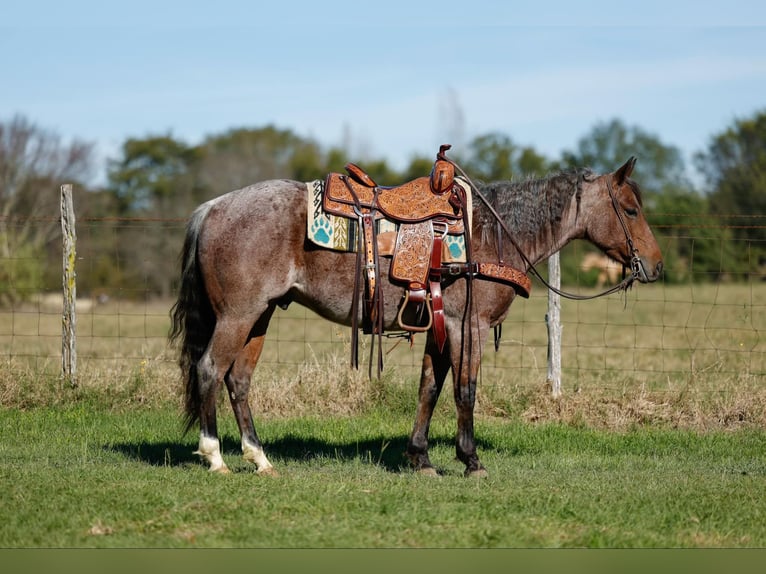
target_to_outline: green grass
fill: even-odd
[[[477,396],[477,437],[480,457],[491,473],[487,480],[466,480],[454,455],[454,407],[448,382],[437,408],[432,429],[432,460],[443,475],[435,480],[413,474],[402,455],[414,416],[423,336],[413,346],[386,340],[386,369],[380,382],[348,368],[349,330],[321,320],[297,306],[276,313],[250,394],[259,432],[281,477],[273,480],[256,475],[239,457],[239,439],[228,404],[222,398],[220,424],[230,476],[212,476],[192,455],[198,437],[181,435],[181,383],[174,352],[166,344],[169,302],[133,303],[113,302],[78,316],[79,371],[76,387],[60,378],[60,315],[28,307],[0,311],[0,339],[3,367],[0,371],[0,548],[174,547],[343,548],[758,547],[766,547],[766,387],[763,383],[766,363],[766,286],[734,285],[640,286],[626,296],[579,303],[564,301],[563,396],[555,401],[546,386],[545,296],[516,301],[505,324],[500,353],[486,349]],[[368,356],[365,337],[359,357]]]
[[[553,423],[537,424],[481,416],[476,427],[480,454],[491,475],[486,481],[462,478],[462,465],[454,460],[453,416],[437,415],[432,431],[432,459],[443,476],[434,479],[413,474],[402,457],[412,418],[400,409],[375,410],[356,416],[274,418],[259,423],[259,431],[280,477],[259,477],[238,455],[238,438],[231,415],[220,417],[225,457],[233,472],[229,477],[209,474],[193,455],[196,436],[182,437],[175,409],[105,408],[82,403],[63,407],[0,411],[3,504],[0,508],[0,547],[249,547],[274,548],[673,547],[761,547],[766,545],[766,434],[761,430],[697,433],[689,431],[646,429],[616,432]]]

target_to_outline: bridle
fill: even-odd
[[[513,235],[499,214],[461,167],[452,160],[449,160],[454,166],[491,213],[531,272],[548,289],[562,297],[573,300],[588,300],[598,298],[622,290],[628,290],[634,281],[641,276],[641,262],[638,256],[638,250],[635,245],[616,198],[609,178],[607,178],[607,187],[611,202],[625,235],[628,248],[631,254],[630,267],[630,274],[626,273],[625,265],[623,269],[624,278],[621,282],[599,293],[591,295],[584,295],[565,292],[553,286],[543,278],[534,265],[515,240]]]
[[[626,236],[626,240],[631,256],[630,264],[631,274],[634,280],[640,276],[641,272],[641,262],[638,256],[638,249],[636,248],[629,230],[624,219],[623,213],[618,203],[612,187],[611,180],[607,178],[607,187],[614,210]]]

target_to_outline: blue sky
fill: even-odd
[[[565,1],[363,2],[218,2],[139,0],[124,3],[96,1],[40,2],[29,0],[0,6],[0,120],[19,113],[67,138],[77,137],[96,142],[101,158],[114,157],[125,138],[169,133],[191,144],[232,127],[256,127],[272,124],[329,145],[349,144],[349,161],[383,157],[400,169],[413,154],[433,155],[439,143],[449,142],[458,147],[477,135],[497,131],[552,158],[570,148],[598,122],[617,118],[655,134],[663,143],[679,147],[688,159],[735,120],[766,109],[766,3],[761,1]]]

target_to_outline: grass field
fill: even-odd
[[[180,438],[178,419],[171,409],[104,409],[97,405],[83,405],[0,412],[0,420],[6,432],[0,452],[4,500],[0,514],[0,547],[116,547],[419,548],[532,547],[761,547],[766,545],[766,462],[763,431],[714,432],[708,433],[643,429],[622,433],[551,424],[535,425],[483,417],[479,423],[479,447],[491,477],[485,480],[464,480],[462,465],[453,460],[452,421],[440,416],[435,423],[433,458],[443,475],[437,479],[412,474],[401,457],[411,417],[389,409],[352,417],[304,417],[263,421],[261,432],[281,477],[259,477],[238,457],[238,441],[233,424],[223,424],[225,457],[234,472],[227,477],[210,474],[191,455],[196,437]]]
[[[564,396],[554,401],[546,386],[545,297],[516,302],[505,325],[500,352],[486,350],[477,406],[477,437],[480,456],[491,473],[487,481],[462,479],[462,465],[454,460],[454,406],[448,389],[440,401],[432,428],[432,459],[443,475],[434,480],[411,473],[401,455],[413,420],[421,343],[387,342],[386,371],[380,381],[348,369],[349,333],[294,307],[278,313],[250,394],[259,432],[281,476],[273,480],[255,475],[239,456],[239,439],[228,405],[222,402],[221,430],[230,477],[211,476],[192,454],[197,436],[181,434],[179,373],[166,343],[168,303],[110,303],[78,316],[79,368],[76,387],[59,378],[60,316],[29,307],[0,312],[0,348],[7,352],[0,380],[0,480],[5,498],[0,508],[0,547],[257,547],[261,548],[686,547],[766,547],[766,388],[765,377],[766,286],[706,286],[695,287],[640,286],[624,297],[580,303],[564,302]]]

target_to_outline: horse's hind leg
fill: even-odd
[[[249,340],[236,359],[234,365],[225,380],[230,400],[241,435],[241,444],[244,459],[255,464],[258,474],[276,475],[276,472],[266,456],[261,442],[256,432],[248,399],[251,377],[261,353],[265,339],[265,334]]]
[[[244,346],[253,323],[244,319],[228,320],[224,318],[217,323],[211,340],[197,367],[199,382],[200,408],[199,412],[200,432],[199,449],[194,452],[205,459],[210,466],[209,470],[213,472],[227,473],[228,469],[222,458],[217,430],[216,404],[218,391],[221,387],[227,373]]]

